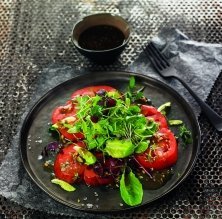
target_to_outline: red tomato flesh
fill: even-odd
[[[168,128],[167,120],[166,120],[165,116],[160,113],[155,107],[147,105],[142,105],[141,108],[141,112],[146,118],[150,120],[154,120],[155,122],[159,124],[159,129],[166,128]]]
[[[161,113],[157,113],[157,114],[150,116],[145,117],[149,120],[155,120],[153,121],[159,124],[159,130],[163,128],[168,128],[167,119],[166,121],[165,115],[164,117]]]
[[[100,85],[102,86],[98,85],[100,86],[91,86],[80,89],[74,92],[71,96],[72,99],[77,96],[84,96],[86,95],[91,96],[91,97],[96,95],[96,91],[97,92],[100,90],[104,90],[108,92],[112,91],[116,91],[116,89],[110,86]]]
[[[158,112],[156,108],[152,106],[148,105],[141,105],[141,113],[145,116],[151,116],[157,114]]]
[[[101,152],[95,152],[94,155],[96,156],[97,160],[98,163],[95,164],[87,167],[84,172],[84,180],[87,185],[94,186],[105,185],[112,184],[114,181],[114,179],[110,172],[110,163],[113,158],[107,158],[105,159],[103,153]],[[95,166],[98,165],[102,168],[100,169],[102,172],[102,176],[96,171],[95,170]],[[105,177],[104,174],[103,176],[104,172],[106,172]],[[105,160],[105,162],[103,161]]]
[[[52,124],[54,124],[62,120],[63,119],[64,119],[71,116],[75,116],[76,114],[76,110],[74,104],[73,105],[71,101],[68,101],[64,106],[60,106],[54,109],[52,113],[52,119],[51,117]]]
[[[159,130],[151,143],[151,145],[155,145],[154,151],[149,148],[143,153],[141,154],[135,155],[135,157],[140,164],[145,168],[148,168],[154,170],[160,170],[168,168],[172,166],[177,162],[178,156],[178,146],[174,135],[169,129],[163,128]]]
[[[94,186],[98,186],[99,184],[98,180],[96,179],[99,177],[98,173],[97,175],[93,169],[93,167],[87,167],[84,172],[84,180],[87,185]]]
[[[71,184],[75,182],[77,180],[82,178],[86,167],[86,165],[82,163],[78,162],[77,158],[78,154],[74,148],[75,144],[71,144],[61,149],[61,150],[57,155],[54,164],[54,171],[56,178],[67,182]],[[81,142],[76,144],[79,146],[83,147],[85,145]]]
[[[52,114],[52,124],[54,124],[59,122],[62,120],[67,118],[68,117],[74,117],[75,119],[76,112],[75,105],[70,101],[69,100],[66,104],[66,105],[55,108]],[[84,135],[81,133],[68,133],[68,128],[62,127],[62,126],[58,128],[58,130],[63,137],[67,139],[75,142],[76,141],[84,138]]]
[[[104,177],[100,176],[94,171],[93,166],[89,166],[85,169],[84,174],[84,180],[87,185],[92,186],[106,185],[111,184],[114,182],[114,178],[112,176],[108,176]]]
[[[54,109],[54,110],[52,114],[52,119],[51,117],[52,124],[54,124],[68,117],[75,117],[77,111],[74,104],[73,104],[71,100],[69,100],[64,106],[60,106]],[[116,91],[116,89],[112,87],[108,86],[90,86],[78,90],[74,92],[71,96],[72,99],[77,96],[82,96],[86,95],[91,96],[95,96],[97,91],[102,90],[104,90],[108,92],[112,91]],[[64,137],[65,138],[74,142],[75,142],[84,138],[84,135],[81,133],[68,133],[68,129],[64,127],[59,127],[58,130]]]
[[[58,130],[64,137],[65,138],[74,142],[76,142],[76,141],[84,139],[84,135],[83,134],[79,132],[80,133],[68,133],[68,129],[66,128],[58,128]]]

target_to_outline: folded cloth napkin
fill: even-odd
[[[170,60],[181,74],[181,77],[183,77],[200,97],[205,100],[209,93],[218,75],[222,68],[222,46],[217,44],[211,44],[196,42],[191,40],[177,29],[163,29],[161,32],[153,41],[161,48],[165,47],[164,53],[172,60]],[[94,218],[95,215],[88,213],[83,213],[65,206],[55,201],[38,188],[25,171],[21,162],[19,151],[19,132],[13,139],[11,146],[0,168],[0,194],[10,200],[20,204],[25,207],[38,210],[42,210],[56,214],[71,215],[77,217]],[[78,74],[83,74],[83,71],[66,66],[52,65],[45,69],[41,75],[35,94],[37,94],[21,119],[21,123],[18,127],[18,133],[22,124],[22,123],[30,108],[39,97],[48,90],[58,84]],[[168,83],[190,102],[197,115],[199,114],[199,110],[196,104],[181,84],[175,80],[170,80],[166,81],[163,79],[151,68],[148,60],[143,52],[136,61],[127,70],[147,75],[161,80]],[[109,215],[102,214],[99,218],[109,218]]]
[[[205,100],[209,94],[212,87],[222,68],[222,45],[218,44],[210,44],[202,42],[198,42],[191,40],[179,30],[174,28],[164,28],[159,34],[159,35],[152,40],[155,44],[166,56],[169,60],[172,65],[176,68],[178,72],[178,76],[185,80],[190,86],[198,95],[201,99]],[[196,115],[199,115],[200,109],[198,105],[181,83],[175,79],[164,79],[153,69],[151,64],[144,51],[139,57],[128,70],[139,73],[147,75],[160,80],[166,83],[172,87],[180,93],[191,105]]]

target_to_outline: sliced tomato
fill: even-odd
[[[159,124],[159,129],[166,128],[168,128],[167,120],[166,120],[165,116],[160,113],[155,107],[147,105],[142,105],[141,108],[141,113],[145,116],[146,116],[147,119],[152,120],[153,120]]]
[[[108,92],[112,91],[116,91],[116,89],[110,86],[107,86],[103,85],[101,86],[91,86],[80,89],[76,91],[71,95],[71,99],[72,99],[77,96],[83,96],[87,95],[93,97],[91,96],[95,96],[96,92],[101,91],[99,90],[104,90]]]
[[[94,186],[98,186],[99,184],[98,180],[96,179],[100,176],[93,170],[93,167],[87,167],[84,172],[84,180],[87,185]]]
[[[73,120],[75,120],[76,111],[75,106],[72,102],[73,101],[68,101],[66,104],[66,105],[55,108],[52,114],[52,124],[58,123],[65,119],[69,117],[73,117],[72,121]],[[67,139],[75,142],[76,141],[80,140],[84,138],[84,135],[81,133],[68,133],[68,128],[59,125],[59,126],[58,130],[63,137]],[[73,121],[71,122],[67,122],[70,123],[74,123]]]
[[[154,106],[146,105],[141,105],[141,113],[145,116],[150,116],[154,115],[158,113],[158,111]]]
[[[61,149],[61,150],[57,155],[54,164],[54,171],[56,178],[60,179],[67,182],[71,184],[75,182],[77,180],[79,180],[83,178],[84,171],[86,167],[86,165],[82,163],[80,163],[77,159],[78,154],[74,148],[75,144],[71,144]],[[78,144],[78,146],[84,147],[84,143],[81,142],[76,144]]]
[[[58,130],[63,137],[74,142],[84,139],[84,137],[83,133],[79,132],[80,133],[68,133],[68,129],[63,127],[62,128],[58,128]]]
[[[84,172],[84,180],[87,185],[93,186],[106,185],[111,184],[114,182],[114,178],[111,174],[111,160],[113,160],[113,158],[105,158],[102,152],[95,152],[94,154],[97,158],[97,163],[93,165],[87,167]]]
[[[54,124],[63,119],[68,117],[75,116],[76,112],[75,105],[70,101],[68,101],[65,105],[61,106],[58,107],[53,110],[52,115],[52,119],[51,117],[52,124]]]
[[[93,166],[89,166],[85,169],[84,174],[84,180],[87,185],[94,186],[105,185],[112,184],[114,182],[114,178],[112,176],[108,176],[104,177],[100,176],[94,171]]]
[[[169,129],[163,128],[157,132],[155,136],[152,140],[151,143],[151,147],[153,144],[153,149],[148,148],[145,152],[141,154],[135,155],[135,157],[140,164],[145,168],[147,168],[155,170],[160,170],[168,168],[172,166],[177,162],[178,156],[178,146],[174,135]]]
[[[108,185],[113,183],[114,182],[114,178],[112,176],[100,177],[100,175],[97,179],[99,183],[99,185]]]
[[[69,117],[73,117],[74,118],[73,120],[75,120],[75,116],[77,112],[75,105],[70,99],[65,105],[55,108],[52,114],[52,119],[51,117],[52,123],[53,124],[58,123],[65,119]],[[85,96],[83,95],[95,96],[96,92],[101,91],[99,90],[104,90],[108,92],[111,91],[116,91],[116,89],[112,87],[108,86],[89,86],[91,87],[86,87],[78,90],[74,92],[71,96],[71,98],[74,98],[76,96],[80,96],[78,95]],[[68,128],[59,125],[58,131],[67,139],[72,141],[75,142],[84,138],[84,135],[81,133],[68,133]],[[69,122],[67,122],[71,124],[75,122],[72,121],[71,123]]]
[[[150,120],[154,120],[155,122],[159,124],[159,129],[166,128],[168,128],[167,120],[166,120],[165,116],[158,112],[157,114],[150,116],[145,117]]]

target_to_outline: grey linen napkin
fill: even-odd
[[[177,29],[173,28],[165,28],[160,32],[158,36],[153,39],[152,40],[159,49],[169,58],[170,62],[177,70],[179,76],[187,82],[190,86],[198,95],[201,99],[205,100],[209,94],[212,87],[219,74],[222,69],[222,44],[210,44],[202,42],[198,42],[191,40],[185,35]],[[176,90],[190,103],[193,109],[197,116],[199,115],[200,109],[198,105],[185,88],[175,79],[163,79],[153,68],[144,52],[143,52],[135,62],[128,69],[131,71],[141,73],[165,82]]]
[[[172,60],[170,60],[181,74],[181,75],[201,98],[205,100],[211,89],[222,68],[222,46],[217,44],[211,44],[196,42],[191,40],[177,29],[163,29],[157,37],[152,40],[162,49],[167,44],[167,48],[165,48],[165,54]],[[20,204],[25,207],[38,210],[42,210],[56,214],[71,215],[77,217],[94,218],[95,215],[78,211],[65,206],[55,201],[38,188],[25,171],[21,162],[19,151],[19,133],[13,138],[11,146],[0,168],[0,194],[10,200]],[[58,84],[78,74],[82,74],[85,73],[81,70],[74,69],[68,66],[64,66],[52,65],[45,69],[44,70],[38,84],[37,95],[27,108],[21,119],[21,123],[18,127],[18,133],[22,124],[22,123],[30,108],[38,98],[48,90]],[[148,60],[144,53],[141,53],[138,59],[127,70],[147,75],[161,80],[169,84],[191,103],[191,105],[198,116],[200,111],[192,97],[188,93],[179,82],[172,80],[165,81],[151,68]],[[100,215],[100,218],[109,218],[109,215]]]

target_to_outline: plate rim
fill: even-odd
[[[20,130],[19,137],[19,149],[20,157],[22,161],[24,167],[29,176],[32,180],[39,188],[53,199],[60,203],[64,205],[72,208],[72,209],[84,212],[100,214],[103,213],[115,213],[128,211],[150,205],[151,203],[155,202],[160,199],[161,199],[174,190],[187,178],[194,167],[200,150],[201,137],[201,133],[199,123],[197,117],[194,112],[189,102],[180,94],[173,88],[164,82],[157,79],[144,74],[135,72],[119,70],[115,70],[113,71],[98,71],[88,72],[81,75],[77,75],[69,79],[58,84],[51,88],[47,91],[39,98],[29,108],[24,120],[22,122],[22,126]],[[191,119],[194,123],[195,129],[196,135],[196,152],[194,155],[192,152],[192,157],[190,160],[189,165],[186,170],[184,174],[173,184],[173,186],[159,196],[146,203],[134,206],[128,206],[127,208],[119,209],[112,209],[108,211],[106,210],[82,208],[67,202],[52,194],[49,189],[42,184],[38,179],[34,173],[29,165],[27,153],[25,157],[23,150],[22,152],[22,148],[23,142],[22,135],[27,128],[27,123],[30,119],[32,120],[33,113],[39,105],[47,99],[51,94],[62,86],[68,84],[75,79],[87,77],[97,74],[101,74],[103,73],[112,75],[112,73],[117,74],[124,74],[129,77],[133,76],[142,78],[149,82],[151,81],[156,84],[161,85],[161,87],[166,88],[168,93],[170,93],[174,98],[178,97],[182,102],[182,106],[186,105],[186,109],[188,109],[190,114]],[[26,152],[27,150],[27,144],[26,146]]]

